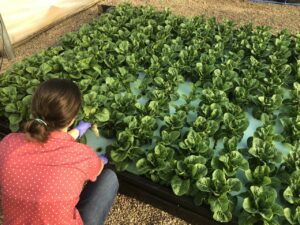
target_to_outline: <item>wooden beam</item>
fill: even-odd
[[[4,52],[1,53],[2,56],[6,56],[9,59],[15,58],[15,54],[9,38],[4,22],[0,13],[0,53],[4,48]],[[4,42],[4,47],[3,45]]]

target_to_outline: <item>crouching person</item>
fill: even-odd
[[[0,143],[0,183],[4,225],[22,225],[26,224],[35,225],[78,225],[82,224],[89,225],[98,225],[103,223],[111,207],[118,190],[118,181],[115,173],[108,169],[103,169],[108,160],[103,156],[99,157],[89,146],[76,142],[77,138],[82,136],[91,125],[82,121],[77,127],[69,131],[81,106],[81,94],[79,89],[72,81],[64,79],[51,79],[39,85],[33,97],[31,108],[33,119],[27,122],[24,126],[23,132],[8,134]]]

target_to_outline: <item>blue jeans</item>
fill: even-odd
[[[104,169],[98,177],[95,182],[88,182],[84,188],[80,195],[80,199],[76,207],[77,207],[83,221],[84,225],[101,225],[103,224],[108,213],[112,205],[114,199],[118,191],[119,185],[116,173],[109,169]]]

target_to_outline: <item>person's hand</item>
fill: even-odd
[[[99,158],[103,160],[105,166],[108,162],[108,158],[104,155],[99,155]]]
[[[91,126],[91,123],[83,121],[78,122],[80,123],[74,128],[77,129],[79,132],[79,138],[81,138]]]

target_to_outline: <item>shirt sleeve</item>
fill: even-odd
[[[89,156],[87,161],[85,164],[87,165],[86,172],[87,176],[87,180],[96,181],[98,174],[102,172],[104,165],[103,161],[101,160],[100,159],[94,151],[89,147],[87,147],[88,156]]]

